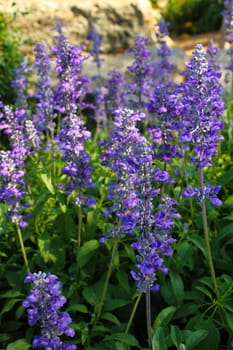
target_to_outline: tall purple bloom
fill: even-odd
[[[94,187],[91,176],[92,169],[89,164],[90,158],[84,148],[85,141],[91,138],[91,134],[86,129],[83,125],[84,123],[77,115],[73,114],[68,117],[64,118],[62,123],[62,127],[58,135],[59,139],[60,148],[63,154],[62,158],[66,161],[66,164],[61,171],[69,177],[69,181],[66,185],[66,194],[74,193],[74,203],[78,206],[83,205],[91,206],[95,204],[95,200],[92,197],[85,195],[85,189]]]
[[[89,90],[88,84],[90,80],[86,77],[82,75],[82,65],[83,61],[87,58],[82,55],[82,46],[78,45],[72,45],[69,41],[65,36],[63,32],[61,23],[57,19],[55,28],[58,34],[54,36],[55,45],[52,50],[56,57],[56,65],[55,69],[59,81],[58,82],[57,90],[55,94],[55,107],[58,112],[62,113],[62,115],[67,116],[81,111],[81,110],[85,105],[83,101],[86,94]]]
[[[35,60],[34,67],[36,68],[38,77],[37,87],[35,95],[37,101],[35,114],[33,115],[33,119],[37,124],[40,132],[47,131],[51,132],[51,136],[54,135],[54,131],[55,125],[54,119],[56,116],[54,109],[54,94],[52,86],[52,82],[50,76],[51,63],[47,51],[46,43],[42,42],[37,44],[35,48]]]
[[[115,214],[117,219],[116,223],[112,229],[110,234],[113,236],[123,236],[126,234],[134,234],[133,230],[138,219],[139,213],[134,210],[138,203],[138,199],[135,193],[135,179],[136,175],[134,167],[134,150],[141,138],[139,131],[136,126],[136,123],[145,117],[144,114],[127,109],[122,108],[115,111],[115,117],[109,141],[102,144],[106,147],[105,148],[102,153],[103,164],[108,167],[113,171],[114,177],[110,184],[108,198],[112,204],[105,214],[106,215]]]
[[[170,59],[172,52],[171,48],[168,47],[166,39],[166,36],[169,36],[168,28],[169,24],[169,22],[165,22],[163,18],[161,18],[158,24],[158,27],[156,33],[155,32],[156,38],[156,44],[158,59],[155,63],[153,67],[154,68],[153,73],[153,78],[157,80],[157,79],[162,80],[170,80],[171,76],[174,72],[174,64],[170,63]]]
[[[14,223],[20,227],[24,227],[28,223],[24,220],[27,216],[25,210],[28,206],[25,200],[25,196],[27,195],[26,186],[24,179],[25,175],[25,161],[27,157],[31,152],[31,145],[28,138],[25,131],[24,121],[24,110],[14,110],[8,106],[2,106],[2,112],[0,112],[0,128],[8,137],[10,145],[10,150],[0,152],[0,200],[7,204],[8,208],[6,215]]]
[[[8,207],[6,215],[11,221],[13,223],[20,227],[24,227],[27,226],[27,222],[24,219],[28,217],[24,210],[28,207],[28,205],[25,200],[25,196],[27,195],[26,186],[24,179],[25,174],[24,165],[24,161],[17,159],[18,151],[14,148],[10,151],[0,151],[0,201],[4,202]]]
[[[114,110],[119,108],[119,106],[123,106],[122,107],[126,105],[126,98],[125,93],[126,83],[124,78],[124,74],[117,71],[118,70],[113,70],[108,73],[109,78],[110,79],[106,80],[105,87],[107,91],[105,98],[107,112],[109,116],[112,116]]]
[[[34,336],[32,344],[32,348],[41,348],[55,350],[76,350],[77,348],[75,344],[63,342],[60,337],[64,334],[69,337],[73,337],[75,335],[75,331],[70,326],[72,320],[68,312],[59,311],[66,302],[66,298],[61,293],[61,284],[58,280],[57,276],[50,273],[42,273],[44,272],[33,273],[29,273],[24,282],[33,284],[31,291],[27,298],[23,301],[22,305],[27,309],[28,321],[29,326],[34,326],[37,322],[40,323],[41,332],[41,336]]]
[[[174,71],[174,65],[170,62],[171,50],[168,46],[165,38],[168,34],[168,23],[161,19],[158,26],[158,30],[156,33],[157,43],[157,54],[159,59],[154,64],[154,74],[153,72],[154,85],[149,103],[146,105],[150,114],[150,123],[152,126],[150,130],[152,138],[155,143],[156,158],[162,160],[166,168],[166,163],[171,161],[174,158],[180,157],[180,153],[178,149],[176,133],[178,122],[178,118],[180,114],[180,109],[178,95],[176,91],[176,84],[171,80],[171,76]],[[160,138],[156,137],[160,129]]]
[[[159,285],[157,282],[157,271],[167,273],[168,271],[164,263],[164,256],[171,257],[172,253],[171,245],[175,240],[170,237],[170,232],[174,225],[174,218],[180,217],[173,207],[177,202],[166,196],[161,198],[161,202],[155,210],[152,200],[161,193],[159,188],[155,188],[153,184],[162,182],[169,183],[170,179],[169,175],[166,171],[162,171],[155,167],[153,160],[153,151],[151,143],[144,138],[138,146],[136,151],[137,159],[137,164],[136,171],[137,175],[136,188],[136,193],[138,200],[137,211],[140,214],[136,225],[137,238],[136,242],[131,245],[136,250],[137,264],[136,263],[137,272],[133,271],[131,273],[133,277],[138,283],[138,287],[140,291],[145,292],[151,290],[155,291],[159,289]]]
[[[116,113],[113,129],[110,138],[110,142],[105,143],[106,148],[103,152],[103,162],[113,171],[114,177],[110,185],[108,199],[112,201],[112,205],[107,211],[106,215],[114,214],[117,219],[115,224],[111,232],[113,236],[129,234],[136,236],[136,241],[132,246],[137,252],[137,272],[132,271],[133,278],[138,281],[139,289],[144,292],[151,289],[157,289],[156,276],[157,271],[167,272],[164,263],[164,256],[172,256],[171,244],[174,240],[169,236],[169,232],[174,224],[174,218],[179,216],[173,208],[176,202],[167,197],[162,199],[162,202],[157,211],[154,208],[153,201],[156,196],[160,194],[160,188],[155,188],[153,184],[162,182],[169,183],[170,179],[169,175],[166,171],[162,171],[154,166],[154,153],[151,143],[143,136],[139,132],[136,123],[146,116],[144,114],[130,110],[124,109],[119,109]]]
[[[24,57],[20,65],[16,68],[15,72],[15,76],[11,83],[11,84],[15,91],[16,95],[16,100],[17,108],[25,111],[25,114],[28,108],[28,104],[27,99],[28,101],[27,86],[27,75],[30,71],[30,67],[28,65],[27,59],[28,58]]]
[[[187,65],[186,80],[181,87],[183,107],[182,116],[183,114],[182,128],[180,136],[180,141],[190,146],[190,151],[192,155],[190,159],[193,164],[199,169],[211,166],[213,156],[217,155],[217,148],[219,141],[223,138],[219,133],[224,125],[219,117],[223,114],[224,104],[221,97],[222,91],[222,87],[219,81],[221,74],[216,65],[213,65],[213,61],[208,61],[206,55],[203,51],[202,45],[196,45],[191,61]],[[212,194],[216,197],[216,190],[214,186],[211,192],[208,188],[208,197],[203,188],[200,190],[203,192],[201,198],[211,198]],[[194,189],[193,195],[199,190]],[[187,196],[187,191],[183,194]]]
[[[145,107],[145,103],[148,101],[150,94],[151,76],[153,69],[149,62],[151,54],[149,50],[144,46],[149,43],[149,39],[138,36],[135,40],[135,44],[133,48],[129,49],[128,53],[130,53],[134,56],[134,60],[131,66],[127,67],[132,76],[132,81],[128,87],[128,103],[131,108],[141,110]]]
[[[94,28],[88,33],[87,38],[88,40],[93,43],[93,47],[89,51],[92,56],[97,68],[98,74],[97,78],[100,78],[100,71],[103,60],[103,59],[100,58],[101,45],[103,40],[95,28]]]
[[[80,114],[82,109],[85,105],[83,100],[88,89],[87,83],[90,81],[82,75],[82,62],[86,58],[82,56],[82,46],[72,46],[64,34],[61,25],[57,20],[56,25],[57,34],[54,39],[56,44],[53,50],[56,56],[56,70],[58,77],[58,87],[55,96],[55,108],[63,115],[61,129],[57,138],[59,143],[59,147],[62,152],[62,156],[66,163],[62,171],[71,179],[66,186],[68,194],[75,191],[74,203],[79,206],[82,204],[90,205],[94,205],[94,200],[84,195],[85,188],[93,187],[92,180],[90,176],[92,170],[89,165],[89,157],[84,148],[84,142],[92,137],[90,133],[84,126],[84,123],[78,115]]]

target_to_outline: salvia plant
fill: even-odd
[[[54,44],[50,49],[44,42],[36,44],[34,61],[31,65],[25,58],[15,71],[12,83],[15,99],[11,106],[0,102],[0,222],[0,291],[0,350],[23,350],[34,349],[59,350],[147,350],[220,350],[233,348],[232,203],[232,107],[231,94],[225,95],[221,77],[221,68],[217,61],[218,49],[211,40],[206,51],[200,43],[194,47],[192,56],[181,74],[183,81],[178,84],[173,79],[175,72],[171,59],[172,50],[167,46],[168,24],[161,19],[155,33],[156,61],[152,60],[148,39],[138,36],[129,52],[133,60],[126,74],[112,69],[106,79],[102,76],[101,37],[94,28],[89,34],[89,56],[83,53],[85,47],[70,42],[64,33],[64,26],[57,20],[53,29]],[[226,41],[232,43],[232,1],[225,1],[224,19],[227,30]],[[86,59],[94,59],[98,75],[90,78],[83,74],[83,64]],[[232,71],[230,64],[226,71]]]

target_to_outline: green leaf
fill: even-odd
[[[203,237],[202,237],[195,235],[191,235],[193,236],[188,236],[187,239],[193,243],[203,254],[205,258],[207,257],[205,244],[204,241]]]
[[[8,345],[6,350],[27,350],[31,348],[31,344],[30,344],[24,339],[18,339],[18,340],[12,343],[11,343]]]
[[[182,341],[182,335],[180,330],[178,326],[171,325],[170,331],[170,335],[174,345],[178,348]]]
[[[99,242],[96,240],[92,240],[85,242],[81,248],[80,249],[77,258],[78,267],[83,268],[92,257],[94,252],[99,246]]]
[[[187,350],[192,349],[198,344],[208,335],[208,331],[203,329],[204,330],[200,329],[200,330],[193,331],[187,338],[185,342],[185,343]]]
[[[158,329],[156,328],[162,327],[162,328],[166,326],[172,319],[176,311],[176,307],[172,306],[171,306],[164,309],[159,313],[154,322],[153,327],[152,327],[155,332]]]
[[[3,314],[8,312],[14,308],[16,303],[18,303],[18,302],[23,300],[19,299],[9,299],[4,305],[2,309],[1,308],[0,316],[4,315]]]
[[[20,297],[24,295],[18,291],[14,290],[10,290],[4,293],[0,294],[0,298],[11,298]]]
[[[225,185],[229,183],[233,180],[233,174],[232,169],[229,169],[228,171],[224,173],[224,174],[220,180],[220,184],[223,185]]]
[[[153,337],[152,342],[152,349],[155,350],[167,350],[168,348],[166,341],[164,332],[162,327],[158,327]]]
[[[85,287],[87,288],[84,288],[83,292],[83,296],[87,302],[93,306],[95,306],[99,303],[99,299],[93,288],[89,287]]]
[[[117,350],[130,350],[130,346],[124,343],[118,342],[119,341],[115,342],[115,347],[116,345]]]
[[[50,175],[49,175],[45,173],[40,173],[40,177],[42,181],[46,186],[50,193],[54,195],[55,194],[55,190],[53,185],[52,182]]]
[[[227,322],[228,326],[231,330],[232,332],[233,330],[233,314],[229,312],[225,312]]]
[[[129,304],[133,302],[131,300],[117,299],[107,299],[105,305],[105,310],[111,311],[119,308]]]
[[[179,274],[173,271],[170,271],[169,275],[170,277],[172,288],[177,301],[177,305],[180,307],[183,301],[184,295],[184,287],[183,282]]]
[[[130,289],[128,275],[125,271],[118,270],[117,272],[117,276],[118,282],[119,282],[121,287],[126,293],[130,293]]]
[[[114,341],[118,341],[122,343],[137,347],[139,348],[140,347],[138,341],[134,336],[130,334],[120,333],[116,333],[109,335],[105,337],[103,341],[109,341],[113,340]]]
[[[200,291],[205,295],[208,296],[212,301],[212,295],[208,289],[202,286],[196,286],[195,288]]]
[[[101,317],[101,319],[104,319],[109,321],[115,324],[120,327],[121,327],[121,324],[117,317],[113,314],[109,312],[105,312]]]
[[[83,313],[88,313],[88,309],[86,305],[82,304],[74,304],[67,308],[67,311],[77,311]]]
[[[50,250],[51,239],[50,235],[46,232],[40,235],[39,234],[38,241],[38,245],[40,252],[41,256],[43,259],[45,263],[47,263],[52,260],[53,262],[55,258],[55,257],[51,255]]]

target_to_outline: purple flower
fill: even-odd
[[[25,175],[25,161],[27,157],[31,152],[32,146],[31,141],[26,133],[25,126],[24,127],[25,117],[24,110],[14,110],[8,106],[2,106],[2,112],[0,112],[0,128],[8,137],[10,145],[10,150],[6,151],[0,151],[0,200],[6,203],[8,207],[6,215],[12,222],[21,227],[28,225],[24,218],[29,217],[24,210],[29,206],[25,201],[25,196],[27,195],[26,186],[24,179]]]
[[[177,144],[177,131],[179,123],[180,109],[179,95],[175,83],[171,80],[171,76],[174,71],[174,66],[170,62],[171,51],[166,42],[165,37],[168,33],[167,28],[168,24],[161,19],[158,30],[156,34],[157,40],[157,53],[159,60],[154,64],[153,83],[154,83],[151,95],[150,100],[147,104],[147,107],[150,114],[149,118],[151,124],[155,126],[149,130],[155,143],[155,151],[156,158],[164,162],[166,167],[166,162],[171,162],[173,158],[181,157]],[[154,127],[156,130],[160,129],[161,137],[160,141],[153,131]]]
[[[33,121],[37,123],[40,132],[47,130],[53,135],[54,133],[55,124],[54,119],[56,116],[54,109],[54,94],[51,81],[50,74],[50,70],[51,66],[50,59],[47,52],[46,43],[42,42],[37,44],[35,48],[35,61],[34,66],[37,70],[37,74],[39,78],[37,85],[37,89],[35,95],[37,101],[35,114],[33,116]]]
[[[119,108],[119,106],[125,106],[126,103],[125,88],[126,83],[124,79],[124,75],[121,73],[115,70],[108,72],[109,79],[105,82],[105,87],[107,91],[105,95],[105,99],[106,107],[108,115],[112,116],[114,110]]]
[[[142,120],[145,116],[144,114],[127,109],[121,108],[115,111],[114,127],[112,129],[109,141],[104,143],[105,148],[102,152],[103,156],[102,157],[103,165],[108,166],[113,171],[114,177],[108,189],[109,193],[108,198],[111,202],[111,207],[107,211],[107,215],[114,213],[117,218],[117,224],[111,229],[110,236],[123,236],[126,234],[133,234],[133,231],[139,216],[139,213],[135,209],[138,203],[138,199],[135,193],[135,180],[136,176],[135,169],[135,156],[134,151],[141,139],[139,132],[136,126],[137,121]]]
[[[153,77],[155,80],[170,80],[171,75],[174,73],[174,66],[169,60],[172,52],[170,48],[168,47],[167,43],[166,36],[169,36],[168,28],[169,24],[168,22],[165,22],[163,18],[161,18],[158,25],[158,28],[155,35],[156,35],[157,53],[158,56],[160,60],[159,60],[154,64]]]
[[[28,58],[24,57],[20,65],[16,68],[15,72],[15,76],[11,83],[11,84],[15,91],[16,95],[16,100],[17,108],[25,111],[26,112],[28,105],[27,101],[28,97],[27,92],[27,75],[29,71],[30,73],[30,69],[28,65],[27,59]]]
[[[145,102],[149,99],[150,95],[151,81],[151,76],[153,69],[149,62],[151,54],[149,50],[145,46],[149,40],[140,36],[135,39],[135,46],[127,51],[134,55],[134,61],[132,65],[128,67],[128,69],[132,76],[132,81],[128,87],[128,92],[127,92],[129,96],[128,101],[130,108],[141,110],[145,107]]]
[[[148,289],[153,290],[158,290],[159,286],[157,279],[157,271],[165,273],[169,272],[164,263],[164,256],[172,257],[172,250],[171,245],[175,240],[169,236],[171,230],[174,226],[174,218],[181,218],[173,207],[177,202],[167,196],[161,198],[161,202],[155,212],[153,201],[154,197],[160,194],[160,189],[153,186],[154,182],[169,182],[169,177],[168,172],[155,168],[153,161],[154,158],[152,144],[148,141],[144,137],[138,145],[135,153],[137,157],[136,160],[135,173],[137,174],[136,187],[135,191],[138,198],[138,204],[136,209],[140,215],[139,216],[136,224],[137,240],[131,247],[137,251],[137,265],[136,263],[137,272],[133,271],[131,273],[133,278],[137,281],[139,290],[145,293]]]
[[[221,97],[222,91],[222,87],[219,81],[220,77],[219,68],[215,63],[213,57],[215,50],[210,46],[207,53],[211,56],[209,62],[206,55],[203,51],[202,45],[196,45],[191,61],[187,63],[186,81],[181,86],[183,110],[182,127],[180,133],[180,141],[190,146],[189,154],[191,154],[190,160],[198,169],[202,169],[206,167],[212,166],[212,159],[217,153],[217,147],[222,137],[219,133],[224,126],[220,118],[225,107]],[[198,194],[194,195],[200,200],[208,197],[215,205],[219,205],[220,201],[217,201],[216,196],[212,197],[210,194],[206,193],[206,188],[202,182],[198,191]],[[184,192],[184,197],[187,196],[187,192]]]
[[[69,337],[73,337],[75,335],[75,331],[70,326],[72,320],[68,312],[59,311],[66,302],[66,298],[61,293],[61,284],[58,280],[57,276],[50,273],[42,273],[44,272],[32,273],[30,271],[24,282],[33,284],[31,291],[27,298],[23,301],[22,305],[27,309],[28,321],[29,326],[34,326],[37,322],[40,323],[41,335],[38,336],[34,336],[32,343],[33,348],[39,348],[63,350],[76,350],[76,346],[70,343],[65,343],[59,338],[64,334]]]
[[[82,56],[82,46],[76,45],[71,45],[69,41],[65,36],[63,32],[61,23],[57,19],[55,28],[57,33],[54,38],[54,40],[56,45],[52,48],[52,52],[56,55],[56,65],[55,70],[57,74],[58,80],[59,80],[57,90],[54,97],[55,101],[55,106],[56,110],[66,116],[70,114],[74,114],[81,109],[87,105],[83,101],[89,89],[88,85],[90,81],[88,78],[82,75],[82,63],[87,57]]]
[[[58,137],[60,148],[63,154],[62,158],[67,162],[61,171],[69,177],[69,181],[66,185],[66,193],[69,194],[73,192],[74,197],[73,200],[75,205],[79,206],[83,204],[89,206],[93,206],[95,202],[94,198],[90,198],[89,196],[85,195],[85,189],[94,187],[91,176],[92,169],[89,164],[90,158],[84,148],[84,144],[86,140],[90,139],[91,135],[89,131],[88,132],[84,126],[84,122],[75,114],[71,114],[64,118],[62,122],[62,127],[58,135]]]
[[[96,65],[98,72],[98,78],[100,78],[100,69],[103,61],[104,60],[100,58],[100,50],[103,38],[102,40],[102,38],[98,33],[96,29],[94,28],[88,33],[87,38],[87,39],[93,43],[93,46],[91,50],[89,50],[90,53],[93,57],[93,59],[96,64]]]
[[[25,174],[24,165],[24,161],[18,159],[18,150],[13,148],[11,151],[0,151],[0,201],[1,201],[7,204],[8,208],[6,215],[11,221],[20,227],[24,227],[27,226],[27,222],[25,220],[28,216],[25,212],[25,208],[29,207],[25,200],[25,196],[27,195],[26,186],[24,179]]]

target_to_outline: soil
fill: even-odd
[[[193,36],[189,36],[185,35],[179,38],[175,39],[173,43],[172,42],[172,46],[177,47],[184,49],[189,57],[191,57],[193,51],[196,44],[201,44],[206,48],[208,45],[210,40],[213,40],[215,45],[222,48],[224,40],[223,33],[220,29],[219,31],[206,33]]]

